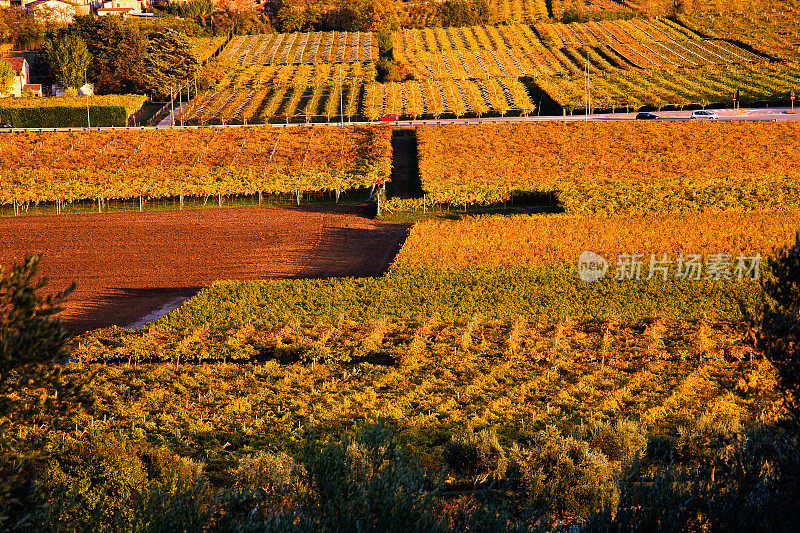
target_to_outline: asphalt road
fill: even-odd
[[[417,120],[404,120],[392,122],[382,122],[390,126],[399,127],[411,127],[420,125],[455,124],[473,124],[560,121],[574,122],[587,121],[627,121],[634,120],[637,113],[610,113],[585,115],[496,117]],[[715,109],[720,121],[793,121],[800,120],[800,104],[798,104],[794,113],[787,107],[732,109]],[[691,111],[665,111],[655,113],[665,121],[690,121]],[[30,128],[34,131],[81,131],[87,128]],[[313,123],[307,124],[299,123],[297,124],[270,124],[275,127],[327,126],[323,123]],[[185,128],[216,127],[236,128],[265,125],[245,125],[205,126],[173,126]],[[344,121],[343,125],[360,125],[377,124],[381,122],[352,122]],[[113,130],[130,128],[115,127],[117,128],[92,128],[92,130]],[[25,131],[25,129],[2,129],[0,133],[10,131]],[[331,122],[329,126],[338,126],[340,122]],[[150,129],[145,127],[137,127],[131,129]],[[168,124],[168,119],[161,122]],[[157,127],[173,127],[168,125]]]
[[[637,113],[611,113],[583,115],[551,116],[505,117],[473,118],[405,121],[391,122],[387,124],[406,127],[427,124],[476,124],[483,123],[561,121],[573,122],[592,121],[628,121],[635,120]],[[800,105],[798,105],[795,114],[788,108],[718,109],[712,110],[719,115],[719,121],[793,121],[800,120]],[[666,121],[691,121],[691,111],[666,111],[654,113]]]

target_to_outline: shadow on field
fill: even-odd
[[[63,318],[65,326],[76,334],[115,324],[125,327],[139,327],[181,305],[183,301],[197,294],[203,287],[174,287],[172,288],[111,288],[103,291]]]
[[[334,223],[325,225],[313,247],[299,260],[302,266],[292,278],[296,278],[365,277],[380,276],[386,272],[408,236],[412,224],[387,223],[371,228],[359,228]]]

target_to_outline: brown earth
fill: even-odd
[[[21,262],[27,252],[43,252],[42,271],[49,279],[48,292],[61,291],[74,280],[78,287],[68,299],[62,316],[69,327],[78,332],[112,325],[127,326],[166,306],[172,307],[218,279],[251,280],[281,278],[360,276],[376,276],[385,271],[407,235],[408,226],[378,222],[369,218],[367,206],[351,206],[274,207],[211,209],[166,212],[10,217],[0,219],[0,263],[6,267]]]

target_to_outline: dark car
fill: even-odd
[[[657,120],[661,118],[660,116],[650,112],[641,112],[636,115],[636,120]]]
[[[12,125],[5,123],[0,123],[0,129],[7,129],[9,130],[13,128]]]

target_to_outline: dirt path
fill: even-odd
[[[127,326],[160,309],[179,305],[181,301],[218,279],[250,280],[281,278],[356,276],[381,275],[406,237],[408,226],[377,222],[367,216],[367,206],[311,206],[295,208],[262,208],[216,209],[147,213],[129,213],[0,218],[0,264],[7,266],[22,260],[26,252],[43,252],[43,273],[49,277],[50,292],[61,290],[74,280],[79,285],[68,301],[62,318],[76,332],[113,325]]]

